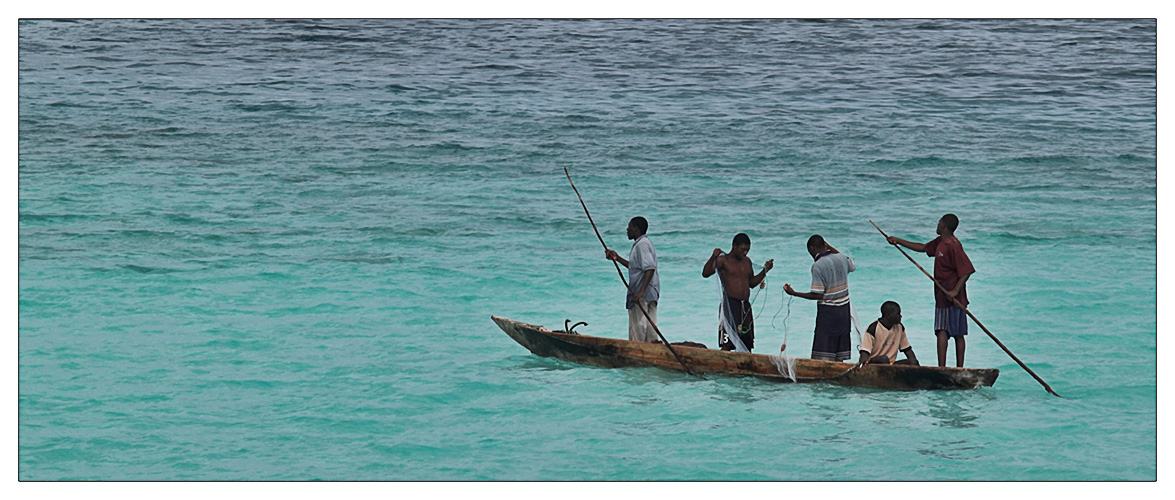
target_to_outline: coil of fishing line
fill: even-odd
[[[790,316],[790,308],[792,301],[795,298],[789,296],[786,302],[787,314],[786,314],[783,322],[784,336],[784,341],[781,347],[781,353],[785,351],[788,339],[789,332],[788,323],[788,319]],[[785,305],[782,297],[788,295],[781,290],[781,307],[775,314],[772,319],[772,328],[775,329],[775,320],[783,309]]]
[[[762,290],[766,288],[765,286],[766,280],[765,278],[756,289],[752,297],[751,301],[752,311],[758,306],[756,304],[757,298]],[[762,311],[761,310],[756,314],[755,314],[753,319],[757,323]],[[758,266],[760,273],[762,270],[762,266]],[[752,262],[752,268],[754,271],[754,265]],[[766,302],[766,295],[765,300]]]

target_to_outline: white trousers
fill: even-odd
[[[649,317],[655,322],[657,321],[657,302],[650,303],[642,299],[639,299],[639,304],[628,310],[629,318],[629,341],[654,342],[661,342],[653,327],[645,317],[639,306],[643,306],[648,313]]]

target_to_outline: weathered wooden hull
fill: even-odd
[[[650,366],[683,372],[681,364],[663,344],[639,342],[552,331],[542,327],[492,315],[492,320],[510,337],[536,355],[589,365],[608,367]],[[967,389],[993,385],[999,373],[999,369],[980,369],[894,365],[867,365],[853,370],[851,364],[800,358],[795,361],[796,382],[817,382],[895,390],[936,390]],[[790,378],[783,376],[770,356],[761,354],[732,352],[674,345],[674,349],[694,373],[752,376],[782,382],[793,382]]]

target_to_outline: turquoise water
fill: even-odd
[[[1156,480],[1156,29],[1154,20],[1070,21],[425,21],[100,20],[79,22],[21,21],[19,31],[19,479],[41,480]],[[713,247],[726,247],[736,231],[751,235],[753,261],[776,260],[766,288],[756,298],[759,352],[771,352],[787,335],[790,354],[810,353],[815,305],[797,300],[788,308],[780,287],[809,280],[805,239],[817,232],[856,260],[851,297],[866,322],[885,299],[900,302],[916,353],[933,364],[932,285],[869,225],[870,218],[897,237],[926,241],[943,212],[960,215],[959,237],[978,270],[968,284],[974,314],[1065,399],[1051,397],[973,324],[966,364],[1002,370],[995,387],[961,392],[897,392],[716,377],[703,380],[656,369],[599,369],[533,356],[495,327],[490,314],[561,328],[565,319],[588,322],[582,334],[625,337],[624,292],[563,174],[568,166],[608,244],[626,253],[625,224],[635,214],[648,218],[661,269],[660,327],[671,340],[715,344],[716,290],[699,272]]]

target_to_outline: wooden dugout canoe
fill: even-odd
[[[492,320],[510,337],[536,355],[578,363],[611,368],[650,366],[683,372],[681,365],[663,344],[639,342],[555,331],[549,329],[492,315]],[[852,370],[853,364],[800,358],[795,361],[796,382],[821,382],[842,385],[894,390],[939,390],[968,389],[993,385],[999,374],[999,369],[986,369],[893,365],[868,365]],[[738,376],[751,376],[781,382],[793,382],[790,378],[783,376],[769,355],[733,352],[674,345],[674,349],[692,372]]]

